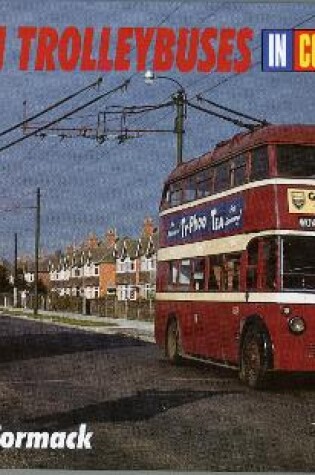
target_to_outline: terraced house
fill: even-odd
[[[56,293],[61,297],[67,295],[84,297],[88,299],[95,299],[108,295],[117,295],[118,300],[135,300],[141,298],[151,299],[155,293],[157,235],[151,218],[146,218],[139,239],[133,239],[127,236],[119,238],[114,229],[109,229],[106,233],[103,240],[99,240],[95,234],[91,235],[79,247],[69,246],[64,253],[57,253],[49,260],[49,277],[51,291]]]
[[[156,253],[158,241],[158,236],[155,230],[151,219],[147,218],[144,222],[142,233],[138,240],[126,238],[120,241],[118,246],[116,246],[116,273],[117,295],[118,300],[136,300],[140,298],[150,299],[154,297],[156,288],[155,279],[156,281]]]
[[[99,298],[101,294],[101,290],[104,295],[107,291],[107,286],[101,288],[100,281],[100,263],[103,259],[107,261],[105,266],[103,266],[103,272],[110,272],[115,266],[115,261],[113,255],[113,251],[115,239],[108,239],[115,235],[114,230],[109,230],[105,237],[104,241],[100,241],[95,235],[90,235],[87,240],[77,247],[71,246],[67,248],[65,253],[61,253],[51,260],[49,269],[52,292],[56,292],[61,296],[69,295],[70,296],[80,296],[89,299]]]

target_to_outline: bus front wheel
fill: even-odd
[[[181,348],[179,328],[177,321],[174,317],[169,323],[167,328],[166,349],[166,355],[170,362],[176,364],[180,363],[181,359]]]
[[[268,366],[268,361],[264,350],[265,346],[265,341],[266,335],[264,335],[264,330],[252,325],[246,332],[241,346],[240,363],[240,373],[239,371],[240,380],[250,387],[253,388],[259,388],[263,387]]]

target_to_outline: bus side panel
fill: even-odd
[[[219,312],[220,310],[220,327],[221,357],[223,361],[229,363],[238,364],[239,352],[240,320],[242,312],[241,305],[236,302],[234,303],[220,303]]]
[[[155,336],[156,342],[161,348],[165,348],[167,327],[170,318],[175,317],[178,322],[180,331],[181,341],[183,352],[189,354],[193,353],[194,347],[194,337],[193,330],[194,332],[191,309],[191,302],[165,301],[161,301],[157,300],[156,305],[155,330]]]
[[[193,315],[194,335],[195,339],[194,344],[194,354],[204,357],[212,358],[218,360],[222,360],[221,330],[220,325],[221,327],[222,313],[224,308],[226,308],[226,304],[219,302],[194,302],[192,305]]]

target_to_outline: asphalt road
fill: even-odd
[[[145,470],[155,469],[182,470],[244,471],[277,470],[306,471],[315,469],[315,411],[315,380],[281,377],[271,382],[271,389],[259,392],[248,389],[239,383],[235,373],[206,366],[187,363],[179,367],[170,366],[154,345],[118,335],[101,335],[3,316],[0,319],[0,424],[5,431],[46,430],[53,432],[58,430],[75,431],[81,423],[86,423],[89,430],[94,432],[91,451],[4,449],[0,450],[0,468],[130,469]]]

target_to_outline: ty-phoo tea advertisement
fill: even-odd
[[[182,471],[313,471],[315,460],[315,121],[314,113],[315,15],[314,3],[60,0],[54,2],[29,0],[0,0],[0,469]]]

